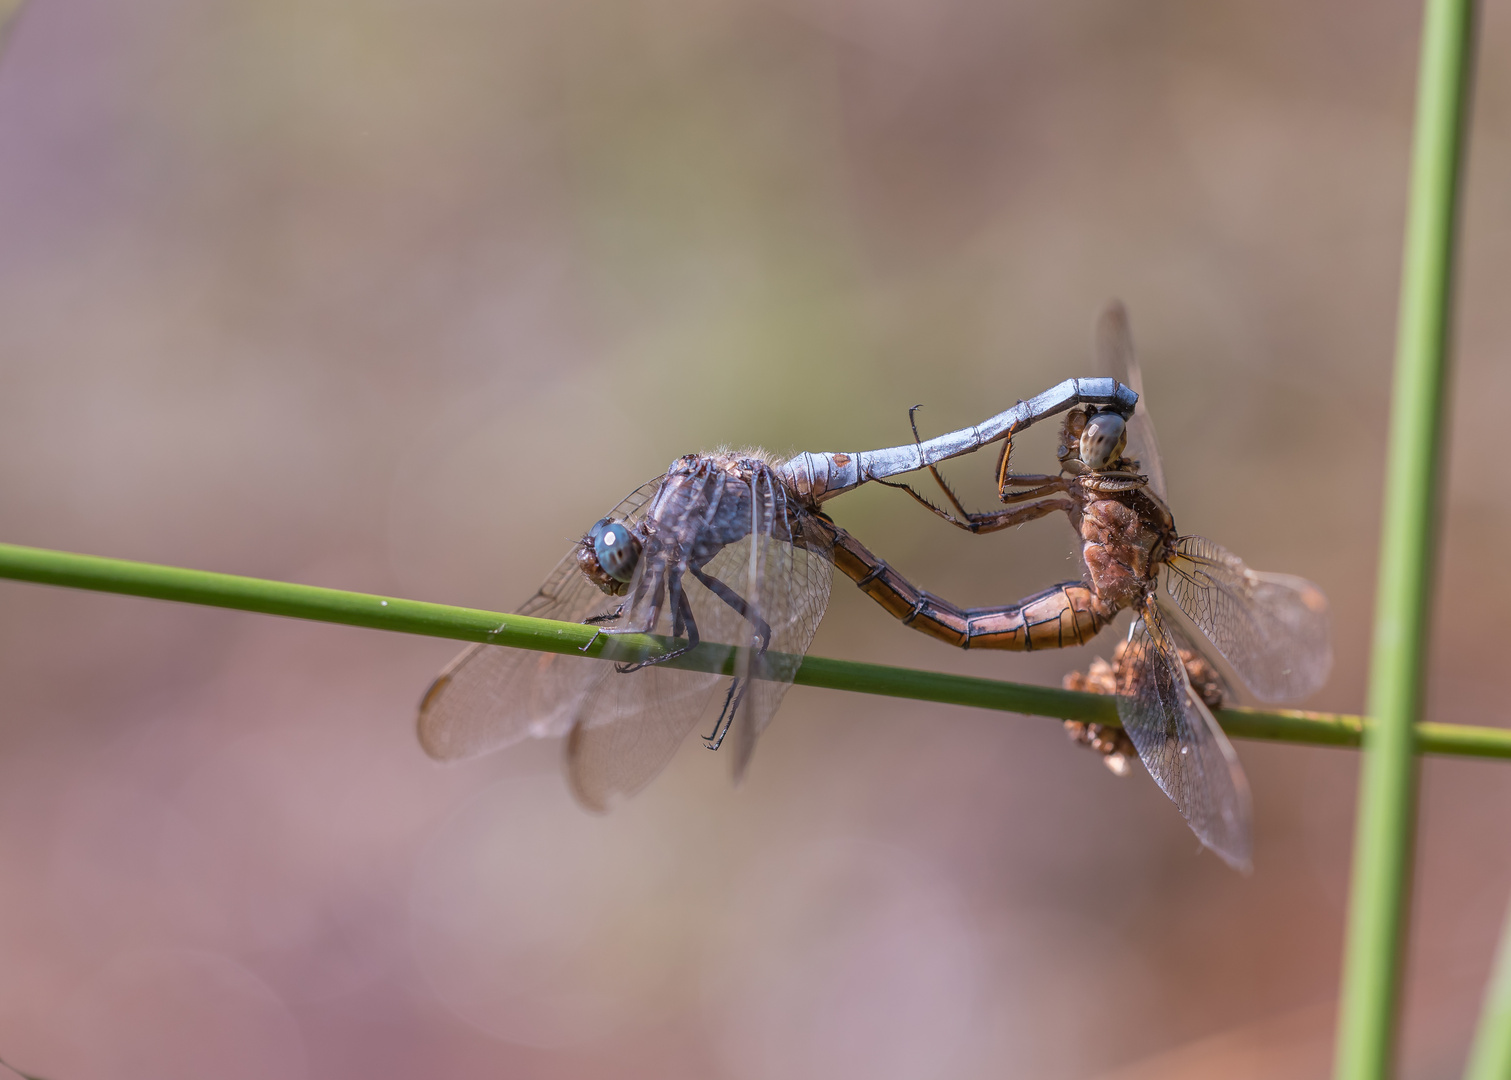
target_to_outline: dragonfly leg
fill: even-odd
[[[742,702],[748,685],[748,680],[735,678],[730,685],[720,714],[715,723],[713,732],[704,738],[705,745],[711,750],[718,750],[728,733],[739,706]]]
[[[949,483],[945,480],[935,464],[931,463],[926,466],[929,473],[943,492],[951,506],[960,517],[969,521],[973,514],[965,508]],[[884,485],[904,488],[913,497],[937,513],[943,513],[920,496],[911,486],[904,483],[880,480]],[[916,412],[922,405],[915,405],[909,409],[908,415],[916,446],[922,447],[922,441],[916,425]],[[947,515],[943,515],[947,520],[956,521]]]
[[[1068,490],[1068,482],[1063,476],[1044,474],[1014,474],[1009,471],[1010,457],[1014,446],[1010,437],[1005,441],[998,463],[998,497],[1002,503],[1011,503],[1034,499]],[[1026,489],[1009,492],[1009,488]]]
[[[683,592],[681,585],[680,575],[674,575],[672,580],[676,583],[670,586],[669,591],[672,604],[672,617],[671,635],[674,640],[682,636],[687,622]]]
[[[1060,509],[1068,509],[1068,502],[1046,504],[1047,508],[1024,509],[1022,514],[1011,512],[980,513],[967,510],[952,488],[933,463],[925,466],[945,496],[954,514],[936,505],[907,483],[877,478],[878,483],[906,491],[911,497],[933,513],[957,527],[974,533],[995,531],[1028,521]],[[1048,475],[1015,476],[1007,471],[1013,439],[1008,435],[999,462],[999,497],[1003,503],[1023,502],[1066,491],[1068,485],[1062,477]],[[916,424],[916,410],[921,407],[916,405],[909,409],[909,419],[916,445],[922,446]],[[1031,485],[1030,490],[1009,494],[1006,487]]]
[[[1006,510],[983,513],[964,512],[964,519],[958,518],[934,504],[906,484],[888,481],[877,481],[888,486],[902,489],[928,510],[956,527],[975,534],[990,533],[1025,523],[1058,511],[1073,512],[1074,505],[1069,499],[1045,499]],[[1064,489],[1052,486],[1044,489],[1049,492]],[[1031,498],[1036,492],[1023,494],[1022,498]],[[1012,496],[1003,501],[1016,501]]]
[[[583,620],[584,625],[595,626],[595,633],[588,643],[581,647],[579,651],[587,652],[605,632],[601,627],[601,624],[616,621],[622,614],[625,607],[621,604],[611,612],[596,615]]]
[[[821,524],[834,533],[833,556],[835,565],[893,616],[914,629],[963,648],[987,648],[1020,651],[1069,647],[1087,643],[1116,616],[1117,608],[1103,600],[1082,581],[1065,582],[1009,605],[964,609],[916,587],[843,530],[825,521]]]
[[[689,569],[696,579],[753,625],[759,645],[758,650],[763,653],[770,644],[772,632],[768,623],[753,612],[748,602],[724,582],[705,573],[700,567],[690,566]]]
[[[631,673],[647,666],[663,663],[686,654],[696,647],[701,641],[691,606],[682,588],[680,570],[674,570],[668,576],[668,597],[676,614],[674,620],[674,631],[685,625],[689,644],[634,663],[616,664],[616,672]]]
[[[772,632],[768,623],[755,614],[748,602],[724,582],[706,573],[698,566],[689,566],[690,573],[701,583],[749,622],[755,631],[758,654],[764,654],[771,642]],[[703,739],[710,750],[718,750],[726,736],[746,692],[748,680],[737,677],[732,681],[713,731]]]
[[[1005,441],[998,468],[998,492],[1001,503],[1012,503],[1035,499],[1066,491],[1069,485],[1063,477],[1048,474],[1014,475],[1007,471],[1013,444],[1010,434]],[[990,516],[972,512],[966,509],[952,488],[934,464],[928,464],[926,468],[945,495],[950,505],[959,516],[956,520],[922,497],[907,483],[882,480],[878,482],[905,490],[916,500],[951,522],[975,532],[980,530],[970,526]],[[909,418],[916,443],[921,446],[916,425],[915,414],[920,405],[909,409]],[[1010,494],[1006,490],[1010,486],[1031,489]]]
[[[1053,482],[1019,491],[999,490],[999,500],[1007,505],[1035,500],[1066,491],[1068,486],[1059,478],[1053,478]]]

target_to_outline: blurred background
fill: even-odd
[[[1109,296],[1129,303],[1178,521],[1266,568],[1314,578],[1334,603],[1337,668],[1311,707],[1357,711],[1363,702],[1419,16],[1417,3],[1146,3],[955,0],[262,0],[31,0],[0,67],[0,538],[16,542],[510,611],[590,523],[679,454],[724,444],[847,451],[906,442],[913,403],[926,436],[973,422],[1089,367],[1092,324]],[[794,688],[740,789],[695,740],[642,797],[602,819],[573,806],[547,742],[444,769],[422,755],[411,731],[416,702],[454,643],[0,582],[0,1057],[45,1077],[978,1078],[1324,1077],[1329,1071],[1358,758],[1350,751],[1239,743],[1256,803],[1256,873],[1245,880],[1206,854],[1142,771],[1119,781],[1048,720]],[[1511,269],[1511,18],[1486,5],[1470,168],[1431,719],[1503,724],[1511,475],[1504,469]],[[1424,764],[1403,1076],[1457,1077],[1511,885],[1506,764],[1434,759]],[[864,490],[833,504],[835,518],[925,587],[964,604],[1004,603],[1073,574],[1068,528],[1057,518],[981,540],[944,527],[896,492]],[[904,629],[841,579],[814,653],[1051,684],[1114,644],[1050,655],[966,654]],[[950,468],[972,501],[990,501],[986,456]],[[1049,462],[1052,431],[1019,460]]]

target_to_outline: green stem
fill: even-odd
[[[647,635],[602,635],[583,625],[289,583],[11,545],[0,544],[0,578],[183,602],[364,627],[603,659],[635,660],[664,650],[665,640]],[[794,678],[795,684],[1117,725],[1115,700],[1105,696],[994,680],[808,656]],[[1370,725],[1360,717],[1348,715],[1232,708],[1217,712],[1224,729],[1238,737],[1319,745],[1358,746]],[[1418,728],[1423,750],[1456,755],[1511,759],[1511,729],[1425,723]],[[732,662],[728,647],[704,647],[672,665],[705,670],[727,670]]]
[[[1335,1072],[1336,1080],[1382,1080],[1392,1072],[1402,953],[1409,898],[1415,813],[1416,721],[1422,699],[1435,545],[1435,492],[1440,466],[1457,210],[1473,27],[1472,0],[1427,0],[1424,18],[1390,428],[1368,712],[1377,722],[1366,741],[1360,789]]]
[[[1466,1070],[1463,1080],[1507,1080],[1511,1075],[1511,907],[1508,907],[1505,925]]]

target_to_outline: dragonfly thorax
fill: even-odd
[[[1077,526],[1082,540],[1082,555],[1090,585],[1099,598],[1114,610],[1135,605],[1156,586],[1159,567],[1177,539],[1173,520],[1167,509],[1138,483],[1117,491],[1104,490],[1110,478],[1105,473],[1078,477],[1069,491],[1079,510]]]

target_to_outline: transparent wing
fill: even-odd
[[[1227,661],[1252,692],[1264,702],[1303,698],[1324,685],[1332,663],[1327,599],[1317,586],[1299,577],[1252,571],[1236,556],[1205,537],[1189,536],[1179,539],[1174,555],[1167,561],[1166,591]]]
[[[705,649],[723,646],[735,650],[733,678],[657,666],[609,679],[589,703],[567,743],[568,774],[577,799],[590,808],[603,809],[638,792],[668,764],[690,731],[703,722],[714,735],[728,708],[736,708],[733,722],[736,775],[748,762],[755,735],[768,723],[809,644],[828,599],[830,570],[824,538],[795,507],[790,514],[772,513],[772,506],[785,507],[785,490],[766,473],[759,473],[741,510],[751,515],[751,533],[723,547],[701,570],[715,585],[711,588],[689,572],[682,580]],[[770,626],[770,647],[762,658],[753,647],[757,624]],[[664,605],[654,632],[669,633],[674,623],[670,605]],[[630,695],[627,681],[649,676],[650,691]],[[689,551],[696,547],[697,534],[690,529],[681,546]],[[751,679],[753,665],[761,666],[765,679]],[[799,542],[813,547],[794,547],[794,526]]]
[[[1161,459],[1143,390],[1141,370],[1135,354],[1128,315],[1121,302],[1113,301],[1105,307],[1097,323],[1095,351],[1100,374],[1112,377],[1135,391],[1139,396],[1138,404],[1127,425],[1128,443],[1124,455],[1138,461],[1141,472],[1149,479],[1149,487],[1162,500],[1168,501]]]
[[[1186,624],[1189,620],[1169,596],[1157,591],[1153,598],[1165,621],[1180,644],[1180,657],[1186,669],[1188,681],[1198,697],[1211,709],[1219,709],[1235,701],[1236,696],[1232,690],[1229,667],[1221,663],[1221,655],[1201,633],[1191,634]]]
[[[575,797],[585,808],[604,813],[620,801],[638,793],[668,765],[689,733],[705,720],[712,725],[723,690],[731,680],[725,676],[656,665],[622,673],[605,664],[609,672],[585,702],[564,746],[567,779]]]
[[[426,753],[439,760],[456,760],[503,748],[527,737],[548,737],[566,734],[587,697],[613,668],[604,661],[476,643],[457,656],[429,687],[420,705],[417,726],[419,740]],[[529,616],[575,622],[613,613],[622,601],[603,593],[579,572],[575,549],[562,559],[543,585],[516,613]],[[659,478],[638,489],[612,510],[611,517],[637,522],[663,479]]]
[[[1177,641],[1152,602],[1146,601],[1130,632],[1119,681],[1118,711],[1124,728],[1150,775],[1176,806],[1200,840],[1233,867],[1247,873],[1251,863],[1251,811],[1247,784],[1233,748],[1203,702],[1192,691],[1179,654]]]
[[[733,722],[733,771],[736,781],[743,777],[752,756],[756,740],[774,716],[804,657],[827,607],[831,589],[833,564],[830,534],[820,528],[810,515],[788,500],[787,489],[763,469],[752,484],[754,521],[747,594],[756,598],[758,612],[770,629],[770,641],[763,655],[747,649],[737,657],[737,670],[746,688]]]

